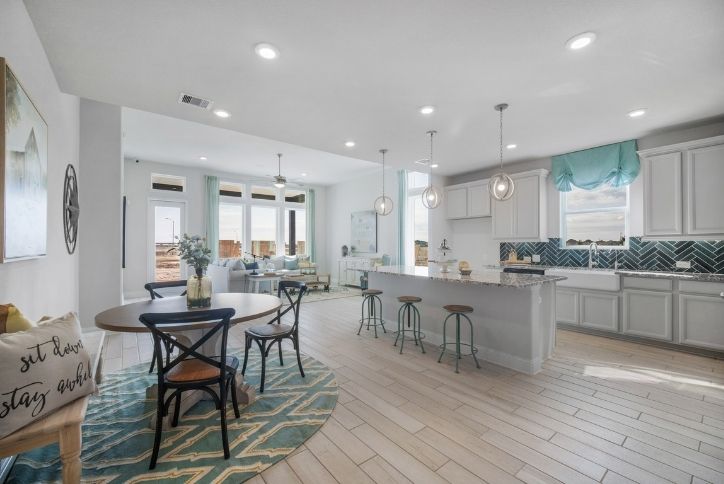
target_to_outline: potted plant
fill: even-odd
[[[206,245],[205,239],[197,235],[191,236],[184,234],[179,240],[178,246],[180,258],[189,265],[194,267],[195,275],[188,278],[187,287],[187,308],[196,308],[211,307],[211,302],[212,287],[210,278],[203,273],[208,266],[211,259],[211,251]]]

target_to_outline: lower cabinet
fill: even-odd
[[[591,292],[580,292],[580,326],[607,331],[619,332],[618,315],[618,295],[605,293]]]
[[[672,293],[625,289],[623,293],[623,313],[622,332],[626,334],[669,341],[673,340]]]
[[[571,291],[563,289],[557,289],[556,294],[556,317],[558,322],[569,324],[579,324],[579,314],[578,293],[575,291]]]
[[[724,292],[721,296],[711,295],[699,295],[679,294],[679,343],[724,351]]]

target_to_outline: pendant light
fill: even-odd
[[[429,170],[429,184],[422,193],[422,202],[425,207],[429,209],[434,209],[438,207],[442,200],[442,195],[439,189],[432,184],[432,167],[434,163],[433,158],[433,137],[438,131],[432,130],[427,132],[430,136],[430,155],[428,164]]]
[[[385,195],[385,155],[388,150],[386,149],[380,149],[379,151],[382,155],[382,195],[375,200],[374,205],[375,212],[380,215],[383,216],[389,215],[393,209],[393,203],[390,197]]]
[[[273,177],[274,181],[273,185],[277,188],[284,188],[286,185],[286,181],[287,183],[286,177],[282,176],[281,173],[281,167],[280,169],[282,153],[277,153],[278,161],[278,175]]]
[[[503,103],[495,106],[494,109],[500,113],[500,143],[499,147],[500,159],[500,172],[491,177],[488,187],[490,195],[496,200],[501,201],[505,201],[511,198],[515,189],[515,184],[511,177],[503,171],[503,111],[508,108],[508,104]]]

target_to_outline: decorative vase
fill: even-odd
[[[211,279],[203,273],[203,269],[197,268],[194,276],[189,277],[187,284],[187,308],[203,308],[211,306],[211,302],[212,286]]]

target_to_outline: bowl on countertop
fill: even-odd
[[[463,276],[470,276],[472,272],[472,269],[460,269],[459,271],[462,277]]]

